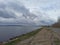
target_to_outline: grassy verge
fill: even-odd
[[[19,42],[23,40],[27,39],[33,36],[39,32],[42,28],[38,29],[29,33],[21,35],[22,36],[17,36],[13,38],[9,39],[11,40],[9,41],[4,45],[14,45]]]
[[[55,42],[54,40],[55,45],[60,45],[60,39],[56,38],[55,37]]]

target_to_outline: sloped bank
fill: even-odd
[[[42,28],[44,29],[40,29],[42,30],[40,31],[32,37],[28,39],[22,41],[16,44],[17,45],[60,45],[60,35],[59,35],[55,32],[53,31],[49,28]]]
[[[14,38],[11,38],[10,41],[9,40],[6,44],[5,42],[4,45],[60,45],[60,35],[59,35],[55,32],[50,29],[52,28],[44,27],[39,29],[38,29],[29,33],[21,35],[22,36],[18,36]]]
[[[7,42],[3,42],[4,45],[14,45],[19,42],[23,40],[27,39],[33,36],[43,29],[44,28],[39,28],[41,29],[36,29],[36,30],[29,33],[20,35],[21,36],[17,36],[13,38],[12,38]]]

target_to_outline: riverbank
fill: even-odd
[[[46,27],[42,29],[37,33],[33,36],[27,39],[23,40],[20,42],[19,42],[16,44],[14,45],[60,45],[60,35],[57,35],[59,34],[53,31],[49,28],[46,28]]]
[[[10,40],[6,42],[3,42],[3,45],[23,45],[24,44],[25,45],[25,42],[26,42],[26,45],[28,43],[30,44],[33,40],[32,39],[34,39],[35,40],[36,37],[37,37],[37,41],[38,41],[38,37],[40,41],[41,39],[43,40],[44,39],[44,41],[43,42],[47,41],[45,39],[48,39],[50,41],[51,37],[53,33],[53,40],[55,43],[54,44],[56,43],[56,45],[59,44],[60,45],[60,35],[59,36],[57,32],[54,31],[55,29],[53,30],[53,28],[50,27],[43,27],[43,28],[36,29],[35,31],[30,32],[26,34],[20,35],[20,36],[17,36],[13,38],[10,38]],[[22,42],[22,44],[19,44],[20,42]],[[42,37],[42,38],[39,37]],[[26,40],[24,41],[24,40]],[[43,39],[42,39],[43,38]],[[48,41],[47,42],[48,42]],[[38,43],[38,42],[37,42]],[[50,43],[50,42],[49,42]]]
[[[43,29],[41,27],[40,29],[36,29],[36,30],[26,34],[23,34],[19,36],[13,37],[15,38],[9,38],[11,39],[7,42],[3,42],[4,45],[14,45],[19,42],[23,40],[27,39],[33,36],[41,30]]]

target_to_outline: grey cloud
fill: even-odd
[[[9,6],[14,9],[14,10],[18,12],[23,13],[23,15],[26,19],[27,17],[28,16],[31,20],[31,17],[35,18],[36,16],[34,14],[30,13],[28,9],[27,9],[22,5],[23,6],[19,6],[22,4],[14,3],[10,3],[10,5]]]
[[[20,24],[24,22],[26,24],[26,23],[28,24],[29,21],[32,21],[36,17],[35,15],[29,12],[29,10],[24,7],[24,5],[21,4],[19,4],[15,2],[6,2],[6,4],[5,3],[0,3],[0,17],[3,17],[5,21],[5,22],[3,21],[2,24]],[[25,19],[20,19],[20,18],[16,19],[16,14],[14,12],[11,12],[11,10],[15,11],[15,12],[22,13],[22,18],[24,17]],[[9,18],[13,18],[14,19],[14,22],[10,22],[11,20]],[[9,21],[8,23],[7,21]],[[29,17],[29,19],[28,18]],[[6,19],[8,19],[6,20]],[[8,9],[7,8],[8,8]],[[7,9],[7,10],[6,10]],[[10,21],[9,21],[10,20]],[[1,22],[1,21],[0,21]],[[1,23],[0,24],[1,24]]]
[[[11,12],[10,11],[10,15],[5,9],[6,8],[13,9],[14,11],[22,13],[25,18],[27,18],[27,16],[31,18],[31,17],[35,17],[33,18],[37,17],[35,15],[30,13],[28,9],[27,9],[21,4],[14,2],[9,2],[6,4],[2,3],[1,5],[0,3],[0,9],[3,9],[3,11],[0,11],[0,15],[1,17],[10,18],[15,16],[15,14]],[[9,10],[8,9],[8,11],[9,11]]]
[[[18,3],[18,2],[16,2],[15,0],[12,1],[7,1],[3,3],[0,3],[0,17],[6,18],[4,23],[4,21],[2,22],[0,21],[0,24],[29,24],[29,25],[36,25],[36,23],[34,21],[35,18],[37,18],[37,20],[39,20],[37,23],[39,26],[40,24],[46,24],[49,23],[49,22],[46,22],[44,19],[43,21],[40,21],[40,19],[43,19],[44,18],[43,16],[45,14],[41,15],[41,13],[39,14],[39,16],[37,14],[36,15],[30,12],[29,12],[29,9],[26,8],[24,5],[20,3],[20,2]],[[22,16],[20,17],[19,18],[18,17],[16,18],[16,14],[13,11],[17,12],[17,13],[22,13]],[[13,18],[13,22],[11,22],[10,18]],[[8,20],[9,22],[7,22]],[[12,11],[12,10],[14,10]],[[45,17],[46,18],[46,16]],[[8,19],[6,20],[6,19]],[[7,8],[8,8],[8,9]],[[6,9],[7,9],[7,10]],[[19,14],[20,15],[20,14]],[[21,19],[22,18],[22,19]],[[51,21],[50,22],[51,22]]]
[[[14,18],[13,14],[14,15],[13,13],[9,14],[8,12],[4,11],[0,11],[0,17],[9,18]]]

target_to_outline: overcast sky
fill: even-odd
[[[30,25],[28,24],[33,25],[40,25],[44,24],[42,25],[48,24],[52,24],[57,21],[57,19],[60,15],[60,0],[0,0],[0,25],[3,24],[3,25],[6,24],[12,24],[10,25],[15,24],[19,24]]]

